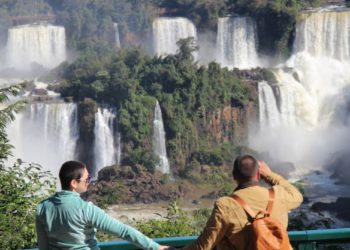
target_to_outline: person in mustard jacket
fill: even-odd
[[[37,207],[36,216],[36,225],[38,245],[40,250],[53,249],[98,249],[96,237],[96,228],[111,233],[136,245],[141,249],[152,250],[164,250],[169,248],[166,246],[161,246],[135,229],[120,222],[107,215],[104,211],[94,205],[90,202],[87,202],[80,198],[80,193],[87,191],[90,180],[89,174],[85,164],[77,161],[68,161],[63,164],[59,173],[60,180],[62,187],[62,191],[56,193],[47,199],[42,201]]]
[[[252,155],[245,155],[236,158],[234,165],[232,174],[234,179],[238,185],[234,193],[243,199],[250,207],[255,212],[266,210],[269,197],[269,193],[268,188],[259,185],[259,179],[262,178],[268,183],[273,186],[275,193],[275,197],[273,206],[271,216],[277,219],[287,230],[288,220],[288,212],[301,204],[303,200],[302,194],[291,184],[281,176],[273,172],[265,162],[256,160]],[[205,228],[196,241],[189,245],[183,248],[183,250],[208,250],[215,247],[219,250],[247,250],[251,249],[250,245],[251,243],[250,232],[244,229],[249,222],[249,218],[240,204],[231,197],[220,197],[215,203],[212,213]]]

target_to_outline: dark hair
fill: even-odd
[[[66,161],[61,167],[59,172],[59,176],[62,188],[62,190],[69,190],[71,181],[75,179],[80,179],[82,176],[83,175],[83,171],[86,167],[87,166],[83,163],[78,161]]]
[[[250,180],[257,174],[258,168],[258,161],[251,155],[242,155],[244,156],[239,156],[235,159],[232,173],[233,175],[234,176],[239,178],[245,181],[249,181]]]

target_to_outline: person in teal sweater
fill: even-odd
[[[134,244],[140,248],[148,250],[165,250],[171,248],[167,246],[162,246],[135,229],[122,223],[106,214],[103,210],[94,205],[90,202],[87,202],[80,198],[80,194],[86,191],[90,182],[89,174],[86,165],[77,161],[68,161],[63,164],[60,170],[59,175],[62,191],[56,193],[52,196],[44,200],[37,206],[36,215],[36,225],[38,245],[40,250],[53,249],[98,249],[96,237],[96,228],[113,234]]]

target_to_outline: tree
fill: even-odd
[[[6,166],[2,163],[0,163],[0,222],[0,249],[19,249],[35,247],[36,242],[35,223],[35,210],[38,203],[50,194],[54,192],[56,188],[54,179],[48,171],[44,172],[39,165],[33,164],[25,164],[19,159],[13,166],[9,167]]]
[[[10,95],[17,96],[20,91],[22,87],[23,86],[17,85],[16,86],[12,86],[5,88],[0,89],[0,104],[2,104],[6,106],[4,108],[0,108],[0,162],[7,158],[7,157],[10,153],[11,147],[12,147],[9,143],[6,133],[5,129],[9,122],[13,121],[15,117],[14,118],[15,113],[17,113],[20,111],[24,104],[23,100],[18,102],[13,103],[9,102],[9,97]]]
[[[36,236],[35,236],[34,213],[37,203],[55,190],[55,183],[50,173],[42,171],[40,166],[33,164],[24,164],[19,159],[14,165],[9,167],[4,164],[11,152],[12,147],[9,143],[6,133],[5,128],[15,117],[15,113],[19,112],[24,105],[24,101],[11,102],[9,98],[10,95],[16,96],[21,89],[22,85],[18,85],[0,89],[0,103],[4,106],[0,110],[0,223],[0,249],[15,249],[26,248],[35,246]]]

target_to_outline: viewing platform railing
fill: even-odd
[[[329,250],[342,249],[350,249],[350,244],[345,245],[350,242],[350,228],[340,228],[338,229],[312,230],[298,231],[290,231],[289,234],[290,240],[295,250],[308,250],[325,249]],[[163,245],[169,245],[174,247],[179,248],[183,247],[189,244],[197,238],[197,236],[189,236],[185,237],[178,237],[158,238],[154,240]],[[139,249],[133,245],[126,241],[111,241],[109,242],[100,242],[99,247],[103,250],[111,250],[115,249],[122,250],[134,250]]]

